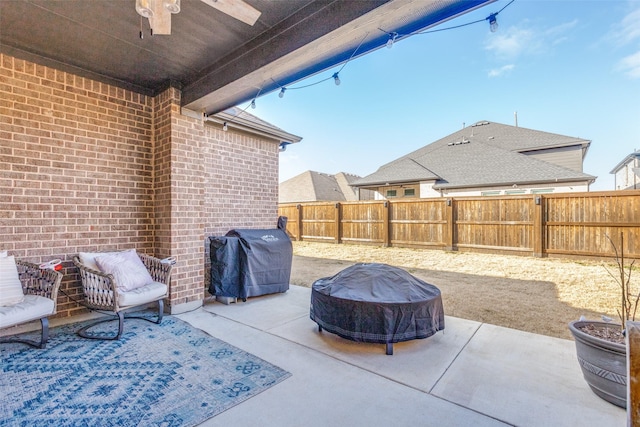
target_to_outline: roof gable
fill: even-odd
[[[313,185],[313,189],[315,193],[315,200],[321,201],[326,200],[344,201],[345,198],[334,176],[332,175],[315,172],[311,172],[311,174]]]
[[[632,161],[636,159],[640,159],[640,152],[636,151],[628,155],[620,162],[610,171],[611,174],[615,174],[626,165]]]
[[[312,171],[306,171],[279,184],[279,203],[286,203],[320,201],[344,201],[357,199],[354,189],[350,187],[351,182],[360,178],[356,175],[341,173],[334,175]]]
[[[592,176],[578,172],[518,153],[474,141],[470,141],[463,144],[446,146],[415,160],[419,163],[424,165],[441,177],[433,188],[465,187],[547,182],[554,180],[558,182],[593,179]]]
[[[373,174],[369,175],[354,182],[353,185],[362,185],[372,183],[372,179],[374,183],[390,183],[426,180],[436,180],[440,178],[439,176],[430,170],[425,165],[413,159],[406,156],[382,166]]]

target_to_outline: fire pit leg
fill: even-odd
[[[321,333],[322,331],[323,330],[321,325],[318,325],[318,332]]]
[[[386,343],[386,354],[389,355],[393,355],[393,343]]]

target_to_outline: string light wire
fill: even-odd
[[[516,0],[511,0],[497,12],[491,13],[488,17],[457,25],[444,28],[439,28],[431,30],[424,30],[402,35],[396,32],[389,32],[379,28],[379,30],[389,35],[391,46],[397,39],[410,37],[410,36],[427,34],[456,29],[486,21],[490,22],[492,31],[495,31],[494,24],[497,27],[496,17]],[[339,74],[355,56],[369,35],[367,32],[351,55],[342,65],[338,70],[328,77],[322,79],[305,85],[290,87],[283,86],[271,78],[271,81],[280,88],[279,97],[283,98],[286,91],[303,89],[323,83],[329,80],[334,80],[336,86],[340,84]],[[262,87],[253,99],[245,108],[228,120],[224,122],[224,130],[227,130],[228,124],[232,124],[238,116],[246,112],[249,107],[256,108],[256,99],[261,95]]]
[[[396,32],[388,32],[379,28],[379,30],[384,32],[389,35],[391,44],[395,43],[396,39],[409,37],[415,35],[427,34],[455,29],[487,21],[492,18],[496,26],[495,18],[516,0],[511,0],[497,12],[491,13],[488,17],[457,25],[439,29],[419,31],[407,34],[403,36]],[[354,57],[366,39],[370,35],[367,32],[348,60],[346,60],[339,70],[328,77],[305,85],[293,87],[286,87],[280,84],[271,78],[272,82],[280,88],[279,97],[283,98],[287,90],[294,90],[303,89],[317,85],[333,79],[337,86],[340,82],[339,75],[344,68]],[[491,31],[495,31],[493,26]]]
[[[290,90],[295,90],[302,89],[317,85],[329,80],[335,80],[339,74],[354,57],[359,50],[366,39],[370,35],[367,32],[349,58],[343,64],[339,69],[339,70],[328,77],[315,82],[300,86],[292,87],[286,87],[279,84],[273,79],[271,79],[275,84],[279,86],[281,90],[280,95],[281,99],[284,95],[284,92]]]
[[[249,107],[254,108],[256,108],[256,100],[260,95],[262,88],[260,88],[255,96],[249,104],[243,109],[238,113],[233,116],[232,117],[232,118],[223,122],[223,126],[222,130],[226,132],[228,129],[228,125],[235,123],[235,119],[239,117],[241,115],[246,112]]]
[[[431,30],[426,30],[418,31],[402,35],[395,32],[389,32],[379,28],[379,30],[389,35],[391,41],[391,36],[394,44],[397,38],[406,38],[411,36],[418,35],[429,34],[444,31],[456,29],[475,24],[488,21],[491,17],[495,19],[498,15],[516,0],[512,0],[508,3],[497,12],[491,14],[485,18],[476,20],[469,22],[453,26],[443,28],[439,28]]]

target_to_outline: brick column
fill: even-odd
[[[232,228],[276,228],[277,218],[279,140],[256,135],[233,128],[223,132],[221,124],[205,121],[192,115],[182,115],[180,107],[180,91],[174,87],[155,97],[153,121],[154,137],[154,244],[157,257],[175,256],[178,260],[173,272],[168,307],[173,314],[197,308],[202,304],[208,284],[208,278],[204,271],[209,268],[207,236],[222,235]]]
[[[202,153],[202,130],[194,125],[194,121],[180,114],[180,91],[175,88],[171,88],[156,97],[154,120],[154,135],[155,241],[156,255],[160,257],[173,256],[177,259],[172,275],[168,306],[169,311],[173,314],[190,310],[201,306],[204,296],[203,278],[204,274],[204,225],[202,220],[204,200],[204,175]]]

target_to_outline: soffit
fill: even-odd
[[[244,0],[262,13],[253,27],[237,20],[198,0],[182,0],[181,12],[171,16],[171,35],[150,35],[147,21],[135,13],[135,0],[17,0],[0,2],[0,52],[148,95],[154,95],[172,85],[182,89],[182,105],[191,110],[212,114],[295,82],[344,62],[359,47],[356,57],[385,45],[388,36],[384,31],[406,34],[434,25],[495,0],[371,0],[362,1],[340,0]],[[138,38],[142,24],[146,37]]]

